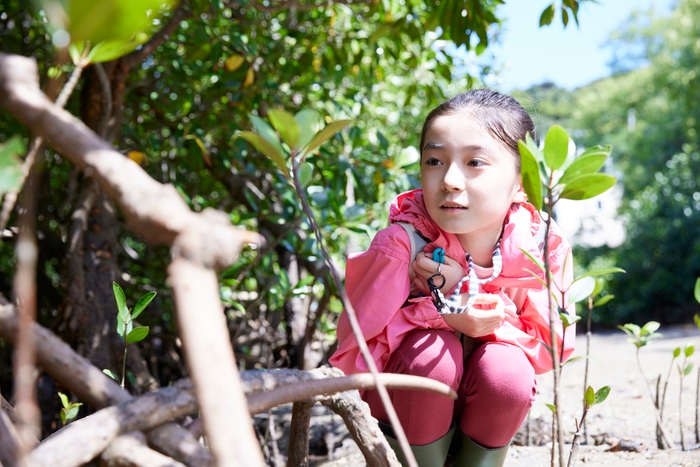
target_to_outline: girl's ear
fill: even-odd
[[[514,203],[522,203],[527,201],[527,195],[524,190],[521,183],[520,185],[519,183],[518,189],[515,194],[512,201]]]

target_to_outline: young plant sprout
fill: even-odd
[[[127,346],[132,343],[136,343],[141,341],[149,334],[149,326],[143,326],[134,327],[134,320],[140,315],[155,296],[157,292],[150,292],[142,296],[137,302],[132,311],[127,306],[124,291],[116,282],[113,282],[113,290],[118,310],[117,319],[117,331],[124,344],[124,353],[121,378],[120,380],[112,371],[107,369],[103,370],[107,375],[120,382],[121,387],[124,388],[125,384],[127,352]]]

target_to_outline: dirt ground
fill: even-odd
[[[581,446],[576,457],[576,465],[628,467],[646,466],[651,467],[700,467],[700,449],[682,452],[680,448],[679,409],[679,375],[674,366],[668,387],[664,419],[677,447],[671,450],[659,450],[656,445],[655,422],[652,402],[636,361],[635,349],[622,331],[593,334],[591,338],[591,354],[588,383],[596,389],[606,385],[612,387],[608,399],[590,410],[587,425],[590,444]],[[669,370],[673,349],[688,344],[695,345],[700,351],[700,331],[694,327],[660,329],[664,337],[652,340],[650,344],[640,350],[640,359],[646,375],[651,379],[663,374],[664,380]],[[575,424],[574,419],[581,416],[585,359],[579,359],[565,366],[562,377],[562,410],[567,444],[572,440]],[[343,435],[343,423],[331,422],[337,430],[330,444],[334,446],[332,455],[311,459],[311,465],[327,467],[362,466],[366,464],[349,435]],[[700,447],[696,442],[695,427],[697,370],[700,359],[699,352],[689,359],[695,367],[683,382],[682,418],[686,447],[691,449]],[[530,413],[531,439],[543,441],[541,437],[549,435],[551,415],[545,403],[552,403],[553,378],[551,373],[538,377],[538,398]],[[551,444],[540,446],[511,446],[505,467],[550,466]],[[584,355],[586,350],[586,335],[578,334],[576,355]],[[619,445],[632,451],[607,452],[618,440]],[[596,446],[596,439],[604,442]],[[570,445],[565,452],[568,459]]]

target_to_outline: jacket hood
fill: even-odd
[[[527,271],[535,272],[540,279],[544,279],[544,274],[523,251],[542,261],[543,257],[545,225],[535,207],[529,203],[513,203],[504,221],[504,227],[501,239],[501,254],[503,258],[503,268],[501,274],[489,283],[495,286],[541,288],[542,284]],[[399,194],[391,204],[389,218],[390,223],[403,222],[413,224],[420,233],[430,241],[423,251],[430,253],[438,247],[445,249],[446,255],[458,261],[464,269],[468,270],[464,249],[455,234],[444,232],[430,217],[425,206],[422,189],[418,189]]]

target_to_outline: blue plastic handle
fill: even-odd
[[[433,261],[444,264],[444,259],[445,253],[444,249],[440,248],[438,248],[434,250],[433,255]]]

